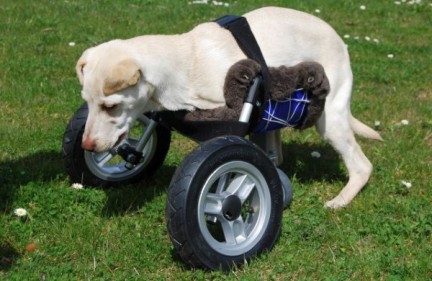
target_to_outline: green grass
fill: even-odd
[[[0,8],[0,279],[9,280],[252,280],[431,280],[432,230],[431,187],[432,155],[432,95],[430,75],[432,71],[432,8],[430,1],[412,5],[405,3],[397,5],[392,1],[322,1],[278,0],[228,1],[229,7],[209,5],[188,5],[187,1],[152,0],[118,1],[15,1],[2,0]],[[126,38],[143,34],[185,32],[197,24],[227,14],[239,14],[266,5],[288,6],[313,13],[329,22],[341,36],[349,34],[351,38],[344,39],[349,46],[355,78],[355,87],[352,100],[352,111],[359,119],[372,126],[377,119],[381,122],[379,130],[386,142],[358,141],[375,168],[370,182],[349,207],[336,211],[324,209],[322,204],[337,194],[347,180],[345,168],[335,152],[312,130],[301,132],[287,130],[284,134],[284,169],[294,182],[295,199],[290,209],[284,211],[282,234],[273,251],[228,274],[187,268],[175,255],[167,234],[165,216],[166,188],[175,169],[194,146],[192,142],[176,134],[165,163],[152,179],[133,186],[105,190],[92,188],[73,190],[63,169],[60,154],[62,135],[68,120],[81,103],[80,88],[74,72],[75,62],[86,48],[114,38]],[[20,207],[27,209],[29,215],[23,219],[14,216],[13,210]],[[319,160],[311,159],[310,152],[317,150],[323,155]],[[29,252],[24,249],[30,243],[37,243],[36,251]],[[411,189],[401,185],[402,180],[412,182]],[[379,44],[365,40],[366,36],[379,39]],[[409,125],[400,125],[403,119],[409,120]]]

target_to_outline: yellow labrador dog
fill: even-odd
[[[76,68],[79,79],[82,85],[82,96],[89,106],[89,114],[83,137],[82,146],[86,150],[98,152],[109,150],[125,138],[132,122],[141,114],[148,111],[210,109],[225,105],[223,90],[225,76],[230,66],[245,57],[230,32],[212,21],[197,26],[189,32],[178,35],[149,35],[123,40],[113,40],[86,50],[78,61]],[[304,61],[315,61],[322,64],[330,82],[331,90],[325,104],[325,111],[316,125],[319,132],[341,155],[349,172],[349,181],[339,194],[324,205],[331,208],[337,208],[347,205],[368,181],[372,170],[372,165],[362,151],[355,139],[354,133],[373,139],[381,139],[379,134],[352,116],[350,110],[350,99],[353,81],[353,77],[346,45],[331,27],[320,19],[305,13],[285,8],[267,7],[250,12],[245,15],[261,49],[268,66],[291,66]]]

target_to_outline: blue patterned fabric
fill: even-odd
[[[264,112],[261,120],[257,127],[255,128],[254,133],[263,133],[279,129],[286,127],[298,127],[302,124],[307,112],[308,105],[310,101],[309,93],[302,89],[298,89],[289,96],[284,100],[280,101],[269,100],[266,102]]]

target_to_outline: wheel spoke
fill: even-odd
[[[137,144],[139,140],[139,139],[133,137],[129,137],[127,140],[127,142],[130,146],[135,147]]]
[[[241,216],[240,217],[233,221],[229,221],[225,219],[221,220],[222,229],[224,234],[225,240],[226,243],[230,245],[236,245],[246,240],[245,225],[245,224]]]
[[[225,188],[226,184],[227,185],[230,173],[225,173],[227,174],[223,174],[218,180],[216,191],[217,195],[218,194],[222,193]]]
[[[204,203],[204,213],[209,215],[220,216],[222,215],[222,202],[224,198],[224,197],[218,194],[210,193],[206,196]]]
[[[95,154],[94,157],[95,161],[97,162],[97,166],[101,167],[101,168],[116,155],[110,152],[106,152],[106,153]]]
[[[256,186],[254,181],[247,175],[239,175],[231,182],[227,190],[230,194],[234,194],[238,196],[243,204],[245,201],[249,196],[255,187]]]

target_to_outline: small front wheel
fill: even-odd
[[[169,235],[179,255],[185,262],[194,267],[205,267],[211,269],[229,270],[233,265],[239,265],[260,253],[272,249],[280,234],[283,205],[283,197],[281,183],[275,166],[260,148],[248,141],[240,137],[228,136],[213,139],[202,144],[186,157],[173,176],[169,189],[166,213]]]
[[[65,168],[70,177],[71,181],[81,183],[92,186],[111,186],[136,182],[153,173],[162,165],[169,149],[171,137],[171,132],[168,128],[158,125],[142,151],[143,153],[143,161],[132,168],[126,168],[126,162],[114,151],[98,153],[86,151],[81,147],[82,139],[88,114],[88,108],[87,104],[83,104],[76,112],[70,121],[63,136],[62,155]],[[129,131],[127,142],[133,147],[137,144],[149,121],[148,116],[142,115],[137,119],[134,127]]]

